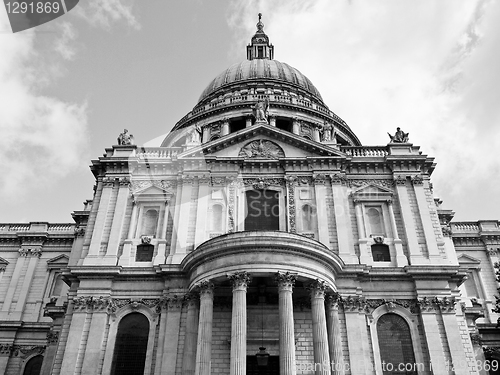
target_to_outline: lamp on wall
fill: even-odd
[[[261,325],[261,347],[259,347],[259,351],[256,353],[257,363],[258,367],[263,367],[268,365],[269,356],[271,356],[266,351],[266,349],[263,344],[264,330],[264,310],[263,308],[264,304],[262,303]],[[261,294],[262,292],[265,287],[264,285],[264,288],[261,288]]]

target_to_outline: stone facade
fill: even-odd
[[[38,360],[42,374],[192,374],[258,374],[257,353],[267,358],[267,374],[389,374],[387,366],[412,365],[411,374],[488,374],[486,366],[499,358],[495,306],[497,287],[494,265],[500,250],[500,222],[454,223],[452,211],[442,209],[432,195],[430,177],[435,167],[434,160],[411,143],[394,141],[384,146],[363,146],[347,124],[324,104],[321,96],[304,74],[273,59],[274,51],[259,19],[256,33],[247,49],[247,60],[228,69],[207,87],[195,108],[176,124],[160,147],[139,147],[126,141],[108,148],[103,156],[91,162],[96,182],[93,200],[86,202],[85,210],[73,212],[76,224],[0,224],[0,373],[21,374]]]

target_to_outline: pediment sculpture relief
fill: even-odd
[[[251,158],[273,159],[277,159],[285,156],[282,148],[273,142],[266,140],[257,140],[249,143],[243,147],[240,151],[238,156],[242,157]]]

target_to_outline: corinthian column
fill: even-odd
[[[276,280],[278,284],[279,296],[279,349],[280,375],[296,375],[295,349],[294,330],[293,308],[292,291],[297,275],[288,272],[284,273],[277,272],[276,276]]]
[[[314,360],[315,364],[315,375],[331,375],[330,366],[329,351],[328,342],[325,309],[324,305],[325,301],[326,282],[318,279],[308,286],[311,298],[311,306],[313,329],[313,338]]]
[[[335,293],[332,295],[327,295],[326,299],[327,313],[327,325],[328,339],[330,358],[330,362],[332,365],[332,373],[336,375],[340,375],[344,373],[344,367],[340,327],[340,322],[338,313],[339,295]]]
[[[197,347],[195,375],[210,375],[211,367],[212,335],[213,307],[213,293],[214,285],[208,281],[201,281],[198,285],[200,296],[200,310]]]
[[[228,275],[227,275],[233,286],[232,312],[231,337],[230,375],[246,375],[246,352],[247,330],[247,321],[246,298],[247,286],[250,281],[250,277],[247,272],[243,271]]]

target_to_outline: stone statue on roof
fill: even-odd
[[[389,132],[388,134],[391,140],[391,143],[407,143],[409,140],[409,133],[405,133],[398,127],[397,126],[397,130],[394,136],[392,136]]]
[[[120,133],[117,140],[118,141],[118,145],[132,145],[134,141],[133,135],[129,133],[127,129],[124,129],[123,133]]]

